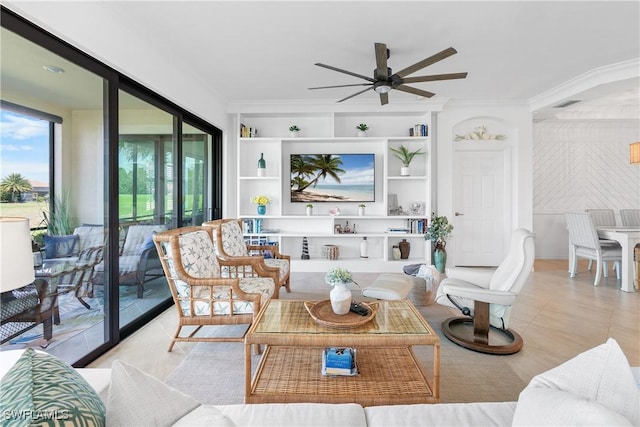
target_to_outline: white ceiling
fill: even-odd
[[[467,71],[468,79],[413,84],[418,88],[434,92],[440,97],[456,101],[527,102],[586,73],[614,64],[640,59],[640,1],[465,1],[326,1],[319,2],[294,1],[186,1],[52,2],[5,1],[17,12],[24,11],[46,25],[46,12],[75,16],[74,24],[96,29],[94,37],[113,37],[115,49],[128,49],[143,57],[151,50],[166,57],[167,63],[178,63],[228,102],[287,100],[338,100],[361,89],[356,87],[309,91],[307,87],[360,83],[359,79],[315,66],[317,61],[371,77],[375,65],[373,43],[385,42],[391,53],[389,65],[395,72],[452,45],[457,54],[411,76]],[[583,97],[599,99],[580,107],[592,111],[603,106],[638,110],[638,79],[636,78],[585,93]],[[390,93],[390,101],[415,100],[414,96],[396,90]],[[378,102],[376,94],[371,91],[354,99]],[[115,43],[119,38],[113,34],[126,35],[126,45]],[[55,28],[56,34],[64,38],[65,28]],[[126,64],[110,64],[127,73]],[[83,40],[73,43],[82,47]]]

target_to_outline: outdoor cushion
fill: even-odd
[[[44,235],[45,253],[45,258],[47,259],[71,257],[77,255],[79,249],[78,245],[79,237],[78,235],[72,234],[73,235],[56,236],[48,235]]]

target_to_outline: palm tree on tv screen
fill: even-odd
[[[315,187],[321,179],[324,180],[328,177],[333,178],[338,183],[342,182],[339,175],[347,172],[341,168],[343,161],[338,157],[330,154],[328,155],[297,156],[292,156],[291,165],[291,171],[297,175],[292,181],[292,186],[297,184],[296,192],[301,192],[311,186]],[[298,177],[304,178],[314,176],[315,176],[311,181],[305,182],[307,179],[298,179]]]

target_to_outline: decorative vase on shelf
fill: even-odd
[[[445,273],[447,255],[445,250],[446,242],[442,241],[438,241],[435,246],[435,248],[433,256],[434,260],[434,264],[437,270],[441,273]]]
[[[343,315],[349,313],[351,304],[352,296],[351,291],[347,288],[345,283],[341,282],[337,282],[333,284],[333,288],[330,293],[330,298],[332,309],[336,315]]]
[[[258,161],[258,165],[257,174],[258,177],[264,177],[266,174],[266,162],[264,159],[263,153],[261,153],[260,158]]]
[[[402,166],[400,170],[400,175],[403,176],[410,176],[409,166]]]
[[[401,253],[399,247],[400,246],[394,245],[392,248],[392,259],[395,260],[399,260],[401,257]]]
[[[260,215],[265,215],[266,213],[266,205],[258,205],[257,208],[257,213]]]
[[[363,237],[362,241],[360,243],[360,257],[363,258],[368,258],[368,244],[367,237]]]
[[[400,258],[403,259],[408,259],[410,251],[410,243],[405,239],[403,239],[398,245],[401,254]]]

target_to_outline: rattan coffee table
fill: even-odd
[[[350,329],[333,329],[318,324],[309,314],[302,301],[271,299],[261,311],[245,336],[245,403],[282,403],[303,402],[338,403],[355,402],[363,406],[422,403],[437,403],[439,399],[440,342],[439,337],[409,301],[381,301],[374,319],[366,324]],[[359,375],[350,377],[331,377],[321,375],[322,349],[331,346],[356,348]],[[413,351],[415,345],[433,346],[433,371],[429,376]],[[252,344],[266,344],[265,348],[253,378],[251,370]]]

